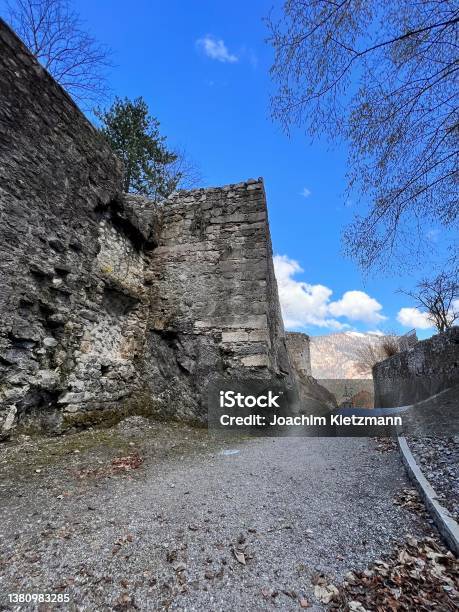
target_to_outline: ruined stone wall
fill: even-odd
[[[306,414],[314,414],[316,415],[325,414],[337,406],[336,398],[334,396],[321,381],[317,381],[311,374],[310,339],[308,335],[298,332],[286,332],[286,341],[287,349],[298,390],[300,411]]]
[[[170,410],[176,413],[203,416],[206,400],[199,395],[213,377],[289,378],[291,369],[287,353],[274,273],[265,195],[262,181],[250,180],[240,184],[173,194],[163,206],[162,215],[163,228],[159,245],[151,254],[146,275],[151,293],[147,359],[145,365],[145,376],[153,393],[166,397]],[[172,377],[175,381],[172,389],[166,382]]]
[[[131,395],[138,382],[137,362],[143,351],[143,331],[147,316],[147,293],[143,284],[143,261],[145,249],[154,245],[155,219],[150,207],[148,223],[128,199],[125,203],[120,199],[122,168],[94,129],[66,94],[40,66],[6,25],[0,21],[0,425],[4,432],[17,422],[37,422],[52,430],[60,430],[65,414],[69,417],[82,408],[117,406],[122,399]]]
[[[374,366],[373,373],[376,407],[387,407],[409,405],[427,398],[449,388],[459,384],[459,327],[454,327],[446,332],[436,335],[429,339],[418,342],[412,349],[400,353]]]
[[[205,419],[204,388],[214,375],[291,379],[273,267],[265,195],[261,180],[220,188],[177,193],[159,208],[144,198],[121,194],[122,168],[103,140],[66,94],[40,66],[10,29],[0,22],[0,438],[17,425],[35,425],[57,432],[74,425],[117,418],[127,411]]]
[[[14,428],[37,427],[57,433],[73,427],[116,420],[129,412],[206,420],[206,388],[214,379],[264,379],[297,391],[297,382],[288,356],[273,266],[266,200],[261,178],[234,185],[176,193],[158,207],[144,197],[122,194],[122,168],[106,144],[72,101],[35,60],[9,28],[0,21],[0,439],[7,437]],[[314,385],[306,375],[302,386]]]
[[[286,335],[287,346],[291,361],[297,370],[301,371],[310,376],[312,375],[311,369],[310,340],[308,335],[298,332],[287,332]]]

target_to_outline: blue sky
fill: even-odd
[[[114,95],[132,97],[143,96],[161,123],[161,129],[172,145],[182,147],[201,169],[204,186],[221,185],[263,175],[267,194],[271,229],[281,295],[287,326],[315,334],[325,334],[341,328],[360,330],[392,329],[403,333],[424,320],[411,311],[405,311],[405,327],[396,320],[400,309],[412,306],[407,298],[395,293],[397,287],[413,285],[413,279],[370,277],[365,279],[352,261],[344,259],[341,253],[340,232],[356,211],[344,201],[346,162],[345,145],[330,150],[326,143],[310,143],[306,136],[297,132],[289,139],[269,117],[270,80],[268,71],[272,61],[272,50],[266,43],[267,31],[262,19],[269,11],[273,1],[229,2],[170,0],[166,2],[139,0],[129,3],[118,0],[75,0],[74,5],[94,35],[113,49],[116,67],[111,71],[110,84]],[[418,330],[421,337],[432,334],[432,330]],[[416,280],[427,271],[416,270]]]

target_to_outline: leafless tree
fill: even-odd
[[[396,334],[391,333],[382,337],[375,337],[362,344],[357,351],[357,367],[362,373],[366,373],[370,372],[375,364],[388,358],[400,352],[401,348],[399,338]]]
[[[272,102],[272,115],[287,131],[292,126],[304,126],[312,137],[328,136],[334,144],[343,138],[349,142],[349,188],[354,202],[360,198],[367,208],[344,233],[345,250],[357,260],[364,269],[407,261],[407,255],[421,257],[425,245],[432,246],[425,239],[426,224],[439,224],[447,228],[452,248],[457,247],[457,231],[459,220],[459,0],[399,0],[389,1],[367,0],[286,0],[279,16],[273,12],[267,21],[276,58],[270,72],[277,86]]]
[[[177,184],[177,189],[183,189],[187,190],[199,187],[203,182],[203,175],[198,165],[188,154],[184,148],[174,148],[173,152],[176,158],[174,162],[170,166],[169,170],[171,177]]]
[[[67,0],[12,0],[7,3],[9,14],[9,20],[12,27],[37,59],[77,102],[89,108],[105,96],[107,90],[106,71],[110,64],[110,52],[106,47],[100,44],[85,30],[81,21],[76,13],[72,11]]]
[[[428,316],[439,332],[443,332],[453,326],[456,321],[459,320],[459,277],[457,273],[452,276],[443,272],[432,279],[425,279],[419,283],[414,291],[400,291],[413,299],[417,307],[428,314]]]

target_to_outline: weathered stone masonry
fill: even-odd
[[[246,371],[257,377],[289,377],[290,370],[274,275],[265,196],[262,181],[250,180],[246,183],[211,189],[204,189],[173,194],[162,209],[163,228],[158,246],[149,257],[146,278],[151,288],[148,340],[148,354],[152,356],[146,363],[145,378],[153,390],[160,380],[167,387],[172,376],[175,381],[173,391],[176,399],[173,403],[179,411],[188,411],[183,398],[190,396],[190,383],[193,388],[192,398],[198,396],[211,378],[217,375],[243,376]],[[176,362],[176,368],[166,376],[161,376],[161,365]],[[191,406],[191,414],[199,412],[198,406]],[[172,350],[176,356],[171,360]]]
[[[4,23],[0,24],[0,357],[0,414],[8,429],[13,422],[39,419],[48,428],[60,430],[64,414],[71,415],[83,403],[88,408],[106,406],[132,396],[138,385],[138,363],[143,354],[148,295],[143,283],[144,253],[155,244],[155,213],[133,205],[132,198],[120,199],[122,168],[98,134],[65,93],[38,64]]]
[[[158,208],[142,197],[122,194],[122,168],[100,136],[66,94],[38,64],[11,30],[0,20],[0,438],[16,427],[38,426],[56,432],[98,421],[111,421],[130,411],[205,420],[205,388],[215,376],[265,378],[296,387],[285,342],[274,273],[264,188],[261,179],[219,188],[176,193]]]
[[[305,375],[310,376],[312,375],[311,370],[310,339],[308,335],[298,332],[287,332],[286,337],[287,345],[293,366],[299,371],[302,371]]]
[[[287,348],[295,378],[298,384],[298,389],[301,405],[306,408],[306,412],[314,412],[315,414],[335,408],[337,404],[335,396],[326,388],[320,384],[312,377],[311,370],[310,339],[308,335],[298,332],[286,332],[286,338]]]
[[[375,396],[375,406],[386,407],[409,405],[428,398],[452,387],[459,386],[459,327],[454,327],[449,330],[425,340],[416,343],[411,349],[397,354],[375,365],[373,369],[373,373]]]

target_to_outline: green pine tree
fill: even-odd
[[[166,138],[160,134],[158,120],[149,114],[148,104],[140,97],[134,100],[116,98],[111,107],[105,110],[97,109],[95,113],[101,123],[100,130],[117,156],[121,159],[124,165],[123,187],[125,192],[141,194],[147,196],[156,202],[165,198],[176,189],[182,177],[181,172],[176,170],[175,163],[178,158],[177,154],[168,150],[166,146]]]

